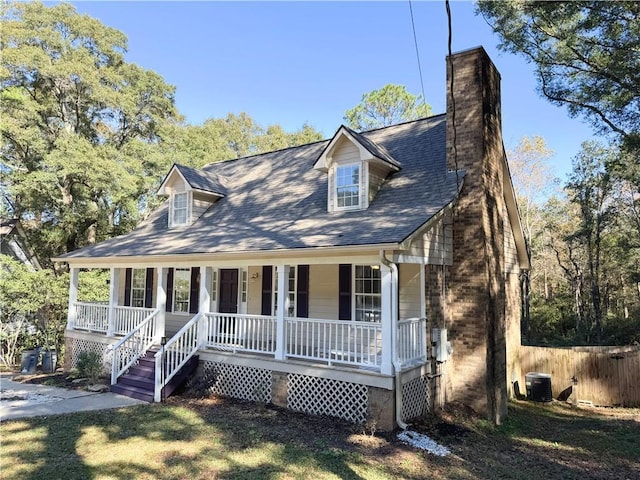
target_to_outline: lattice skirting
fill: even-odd
[[[431,410],[431,388],[430,379],[425,375],[414,379],[402,385],[402,397],[403,401],[402,410],[402,421],[408,421],[424,415]]]
[[[327,415],[341,418],[354,423],[363,423],[367,420],[368,387],[364,385],[297,374],[288,374],[288,389],[287,404],[288,408],[294,410],[315,415]]]
[[[104,369],[103,373],[108,375],[111,371],[113,358],[113,353],[108,344],[82,339],[72,339],[71,352],[71,368],[76,368],[77,366],[79,355],[83,352],[96,352],[101,356]]]
[[[271,403],[272,377],[272,372],[269,370],[230,364],[206,361],[203,365],[203,376],[206,377],[212,376],[216,378],[214,385],[210,388],[211,393],[234,398],[267,403]]]

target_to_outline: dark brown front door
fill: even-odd
[[[219,313],[238,313],[238,269],[220,269]]]

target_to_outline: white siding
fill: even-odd
[[[248,269],[247,301],[247,313],[250,314],[257,315],[261,314],[262,302],[262,266],[250,266]],[[257,274],[257,278],[252,278],[252,277]]]
[[[193,192],[193,199],[191,217],[191,221],[193,222],[197,220],[212,204],[212,198],[197,192]]]
[[[511,225],[509,220],[508,213],[505,206],[504,215],[504,254],[505,262],[504,266],[505,270],[504,274],[519,274],[519,267],[517,249]]]
[[[338,265],[333,264],[327,265],[310,265],[309,274],[309,317],[334,320],[338,320],[338,298],[339,294],[338,285],[338,275],[339,277]]]
[[[399,264],[399,320],[417,317],[422,317],[426,314],[420,311],[421,298],[420,291],[420,268],[425,268],[421,265],[411,264]]]
[[[369,164],[368,187],[368,199],[369,203],[373,201],[377,192],[380,188],[385,179],[388,171],[379,166],[374,164]]]
[[[417,257],[424,257],[426,264],[447,265],[452,265],[452,253],[453,249],[452,242],[452,233],[450,219],[449,215],[445,215],[434,225],[428,230],[414,240],[409,248],[409,255]]]
[[[335,148],[332,157],[335,164],[341,165],[360,162],[360,153],[358,147],[351,142],[347,139],[343,137],[338,143]]]

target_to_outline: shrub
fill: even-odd
[[[81,377],[86,377],[93,383],[95,383],[103,373],[104,369],[101,356],[99,353],[91,351],[85,351],[80,353],[78,357],[77,368]]]

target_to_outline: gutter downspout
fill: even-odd
[[[391,284],[396,288],[392,288],[391,297],[391,312],[392,334],[393,356],[392,362],[394,367],[395,379],[395,417],[397,425],[405,431],[409,426],[402,420],[402,395],[401,372],[401,364],[398,358],[397,343],[397,336],[398,324],[397,320],[398,304],[398,269],[396,264],[387,259],[384,250],[380,250],[380,262],[391,269],[392,279],[395,279]]]

